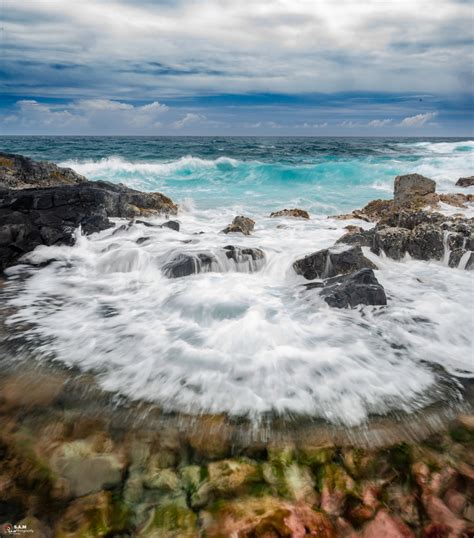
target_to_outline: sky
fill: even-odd
[[[0,111],[0,134],[97,135],[217,135],[400,136],[474,136],[473,108],[473,52],[474,5],[467,0],[212,0],[1,0]]]

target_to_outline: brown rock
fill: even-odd
[[[365,230],[362,227],[354,225],[348,225],[343,228],[347,230],[347,234],[361,233]]]
[[[334,529],[329,519],[323,513],[314,511],[311,507],[303,504],[296,505],[268,496],[261,497],[248,497],[226,502],[219,502],[215,509],[200,513],[205,536],[209,538],[222,538],[226,537],[247,538],[293,537],[297,538],[310,535],[320,538],[337,538]]]
[[[242,216],[237,216],[233,219],[232,223],[227,226],[222,232],[227,234],[230,233],[241,233],[244,235],[250,235],[254,229],[255,221],[248,217]]]
[[[305,210],[295,208],[291,209],[285,209],[270,213],[270,217],[274,218],[279,217],[288,217],[308,219],[310,218],[309,213]]]
[[[0,396],[4,403],[4,406],[8,408],[21,407],[29,408],[38,407],[46,407],[50,406],[57,400],[63,389],[65,378],[59,375],[45,375],[37,373],[26,373],[12,376],[6,379],[1,389]]]

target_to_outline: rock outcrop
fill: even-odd
[[[458,179],[456,183],[456,186],[463,187],[467,187],[474,186],[474,176],[470,176],[468,177],[463,177]]]
[[[289,217],[298,218],[309,219],[310,217],[309,213],[306,210],[295,208],[291,209],[285,209],[270,213],[270,217],[274,218],[281,217]]]
[[[0,186],[4,189],[18,189],[40,187],[48,187],[62,185],[73,185],[87,181],[85,177],[68,168],[59,167],[53,163],[47,162],[39,162],[18,154],[12,154],[0,152]]]
[[[328,278],[343,274],[349,274],[364,268],[376,269],[377,267],[368,259],[364,256],[360,245],[353,246],[337,245],[328,249],[323,249],[298,260],[293,263],[293,267],[296,273],[301,275],[308,280],[312,280],[318,278]]]
[[[396,176],[394,184],[394,204],[399,207],[410,206],[424,202],[427,195],[434,194],[436,190],[436,182],[426,177],[419,174],[406,174],[408,175]]]
[[[124,186],[101,181],[91,182],[67,169],[61,169],[48,163],[38,163],[15,155],[5,177],[16,187],[0,190],[0,271],[17,262],[22,256],[40,245],[71,244],[75,241],[75,230],[80,226],[84,234],[88,234],[101,231],[112,226],[108,218],[132,218],[162,214],[173,215],[177,213],[177,206],[167,197],[160,193],[144,193]],[[47,185],[58,181],[59,173],[65,171],[60,181],[73,183],[37,188],[16,188],[28,180],[27,172],[31,170],[33,181]]]
[[[250,235],[254,228],[255,221],[248,217],[242,216],[237,216],[233,219],[232,223],[227,226],[222,232],[226,234],[231,233],[241,233],[244,235]]]

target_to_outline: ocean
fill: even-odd
[[[88,238],[80,234],[74,247],[39,247],[32,255],[36,264],[52,257],[57,261],[43,267],[18,266],[10,270],[7,305],[15,310],[8,322],[13,334],[22,332],[40,361],[51,361],[94,374],[104,389],[133,399],[154,402],[165,410],[189,413],[225,413],[257,419],[268,414],[317,417],[333,423],[357,426],[375,415],[411,413],[443,401],[447,407],[463,401],[463,383],[474,376],[472,301],[472,272],[449,268],[445,260],[426,262],[408,259],[398,262],[366,252],[379,269],[376,276],[386,289],[387,307],[361,307],[350,310],[331,309],[315,292],[309,293],[291,266],[300,256],[331,246],[343,233],[347,223],[369,228],[371,224],[355,220],[339,221],[328,217],[355,209],[376,198],[392,198],[394,176],[415,171],[436,180],[439,192],[473,192],[455,187],[456,179],[473,174],[474,141],[468,139],[224,137],[0,137],[0,150],[52,161],[71,168],[93,180],[106,180],[148,191],[161,191],[179,204],[180,232],[138,224],[115,233],[110,229]],[[259,269],[222,263],[215,271],[178,279],[167,279],[159,268],[178,252],[215,252],[227,245],[257,247],[265,251],[265,265]],[[221,234],[223,228],[241,213],[256,220],[255,231],[250,237]],[[295,207],[309,210],[311,220],[268,218],[271,211]]]

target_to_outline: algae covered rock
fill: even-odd
[[[241,538],[280,536],[293,537],[311,535],[321,538],[336,538],[334,527],[328,517],[324,514],[314,510],[306,504],[295,504],[276,498],[268,496],[260,497],[246,497],[235,500],[218,502],[208,510],[201,512],[201,521],[205,536],[209,538],[220,538],[234,536]]]
[[[127,530],[128,526],[128,512],[119,503],[115,503],[110,492],[102,492],[77,499],[69,505],[65,512],[59,519],[55,528],[55,536],[58,538],[77,538],[102,537],[116,535]]]

